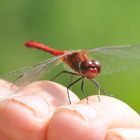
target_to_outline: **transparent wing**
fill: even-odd
[[[32,66],[31,66],[21,69],[14,71],[1,75],[0,76],[1,79],[4,79],[16,84],[17,85],[21,87],[22,87],[30,83],[39,79],[45,74],[49,72],[52,68],[61,62],[60,59],[64,56],[67,54],[56,57],[50,59],[39,63]]]
[[[100,62],[102,69],[102,73],[100,74],[109,74],[123,70],[130,67],[133,67],[133,65],[140,63],[140,45],[127,45],[125,46],[114,46],[110,47],[98,48],[92,49],[87,51],[93,59],[95,59]]]

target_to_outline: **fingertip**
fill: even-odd
[[[55,139],[59,140],[64,139],[71,140],[86,140],[84,139],[90,140],[97,139],[95,140],[100,140],[104,138],[107,130],[107,125],[105,121],[106,120],[101,120],[101,119],[96,121],[96,113],[94,109],[87,105],[81,104],[82,105],[77,104],[79,105],[74,105],[62,107],[58,108],[51,119],[48,128],[48,132],[47,137],[49,140],[53,140]]]
[[[106,118],[107,121],[108,119],[109,127],[109,128],[120,127],[129,127],[140,128],[140,119],[139,114],[128,105],[120,100],[113,97],[105,96],[100,96],[101,101],[98,100],[98,96],[96,95],[92,96],[91,96],[87,99],[89,99],[89,103],[96,111],[97,109],[97,117],[100,118]],[[84,100],[83,100],[82,103],[86,101]]]
[[[26,93],[24,94],[30,93],[28,94],[33,94],[41,97],[45,100],[50,104],[55,106],[55,107],[63,105],[65,105],[69,104],[69,102],[67,92],[67,88],[57,83],[50,81],[36,81],[38,82],[34,82],[25,87],[22,92]],[[73,92],[69,91],[70,95],[70,99],[72,103],[75,103],[79,101],[79,99]]]
[[[77,104],[58,108],[51,120],[49,124],[48,131],[48,138],[51,140],[57,139],[60,140],[64,138],[70,140],[70,139],[77,140],[79,139],[84,140],[84,139],[91,140],[95,139],[98,140],[104,139],[106,135],[108,129],[119,127],[139,128],[140,126],[140,119],[138,114],[126,104],[119,100],[114,98],[105,96],[101,96],[101,103],[98,99],[97,96],[91,97],[89,97],[89,104],[83,104],[86,102],[82,101]],[[120,137],[121,136],[117,135],[113,137],[119,139]],[[114,138],[110,135],[109,139],[112,140],[110,139]],[[82,131],[84,133],[81,133],[81,129]]]
[[[2,103],[0,107],[0,129],[0,134],[4,134],[2,135],[6,136],[2,138],[5,139],[8,137],[11,139],[19,139],[21,140],[30,139],[30,140],[38,138],[43,138],[45,135],[46,127],[45,123],[46,125],[47,120],[42,117],[43,113],[38,111],[36,108],[37,108],[37,105],[32,103],[32,105],[27,103],[27,99],[24,98],[8,100]],[[33,100],[36,102],[34,98],[32,96],[32,102]],[[28,99],[29,101],[29,96]],[[40,104],[39,106],[41,106]]]

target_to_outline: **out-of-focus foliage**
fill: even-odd
[[[11,1],[5,0],[1,0],[0,3],[0,68],[1,66],[0,73],[2,73],[16,69],[20,67],[31,65],[45,59],[46,59],[52,56],[40,51],[27,49],[23,46],[25,41],[30,40],[36,40],[58,49],[77,49],[81,48],[85,49],[103,46],[113,45],[130,44],[140,44],[140,1],[136,0],[125,0],[121,1],[103,0],[40,0],[42,1],[34,0],[15,0]],[[98,80],[102,86],[107,92],[112,94],[116,97],[126,102],[140,113],[140,105],[139,101],[140,97],[140,66],[135,67],[115,74],[99,77]],[[88,81],[85,88],[87,94],[94,94],[94,88]],[[73,88],[73,90],[80,95],[80,85],[78,85]],[[61,83],[65,83],[67,81],[64,77]],[[56,67],[56,73],[58,70]]]

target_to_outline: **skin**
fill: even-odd
[[[101,96],[101,101],[100,103],[96,95],[89,97],[88,105],[86,99],[80,101],[74,93],[70,92],[70,98],[73,104],[69,105],[66,92],[66,88],[56,83],[48,81],[41,81],[32,83],[21,89],[15,86],[10,83],[0,79],[0,96],[7,95],[10,97],[1,102],[0,103],[0,140],[115,140],[140,140],[140,118],[138,114],[131,108],[128,105],[121,101],[112,97],[105,96]],[[18,90],[17,97],[12,97],[13,93]]]

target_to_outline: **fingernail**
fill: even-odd
[[[78,105],[73,105],[60,107],[55,111],[58,112],[62,112],[62,111],[71,113],[76,116],[88,122],[89,122],[95,119],[96,117],[96,110],[90,106],[88,105],[80,104],[76,104]]]
[[[27,108],[28,110],[32,111],[32,112],[35,116],[40,118],[46,116],[49,110],[49,107],[47,103],[41,98],[37,96],[20,96],[22,97],[18,97],[14,98],[15,103],[17,103],[23,107]]]
[[[128,128],[115,128],[117,129],[113,128],[115,129],[110,129],[108,132],[105,140],[140,140],[140,129]]]

